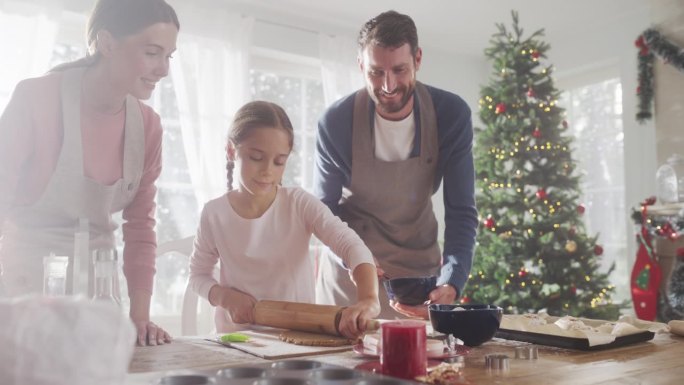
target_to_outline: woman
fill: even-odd
[[[74,231],[84,218],[89,225],[90,250],[103,247],[114,247],[114,231],[118,226],[112,219],[112,213],[123,211],[124,267],[130,301],[130,316],[136,327],[138,345],[154,345],[170,342],[170,335],[149,320],[149,309],[153,283],[156,242],[154,212],[155,182],[161,170],[161,128],[159,116],[150,108],[139,101],[149,98],[157,82],[168,74],[170,54],[175,50],[179,24],[175,11],[163,0],[98,0],[90,17],[87,28],[88,56],[79,60],[59,66],[42,77],[23,80],[17,86],[0,120],[0,207],[2,280],[8,295],[12,296],[42,291],[42,257],[51,254],[74,255]]]

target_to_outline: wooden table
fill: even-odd
[[[535,360],[515,359],[515,347],[529,344],[515,341],[496,339],[474,349],[455,365],[461,368],[462,384],[478,385],[482,384],[531,385],[540,384],[684,384],[684,338],[664,333],[657,334],[652,341],[604,351],[586,352],[538,346],[539,358]],[[152,385],[165,374],[189,373],[195,370],[216,369],[231,366],[245,366],[251,363],[261,363],[269,361],[197,338],[177,338],[172,344],[155,347],[137,347],[125,385]],[[348,352],[312,356],[304,358],[353,368],[370,360]],[[490,371],[484,368],[484,355],[502,352],[509,356],[510,369],[506,371]]]

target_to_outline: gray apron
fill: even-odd
[[[145,150],[143,121],[139,101],[128,95],[125,106],[126,112],[124,136],[123,177],[111,185],[105,185],[84,176],[83,155],[81,128],[81,83],[85,67],[64,70],[61,87],[61,96],[63,124],[63,145],[53,174],[42,196],[33,205],[15,207],[9,212],[4,225],[0,248],[0,262],[2,266],[2,279],[7,295],[14,296],[30,293],[43,293],[43,257],[52,253],[70,257],[69,271],[73,265],[74,236],[80,217],[89,219],[90,249],[115,246],[114,230],[118,227],[110,214],[123,210],[134,198],[138,190],[143,171]]]
[[[374,151],[373,117],[370,110],[368,93],[365,89],[358,91],[354,99],[352,138],[352,169],[349,189],[344,189],[340,208],[340,216],[364,241],[389,278],[438,276],[441,266],[441,254],[437,241],[438,225],[433,211],[431,199],[438,160],[438,133],[434,108],[430,94],[424,85],[416,83],[415,96],[419,108],[420,128],[420,156],[398,161],[383,161],[375,158]],[[321,258],[317,283],[317,302],[344,306],[355,302],[356,290],[349,277],[349,273],[331,253],[324,253]],[[381,318],[394,318],[400,315],[389,307],[385,291],[380,284]]]

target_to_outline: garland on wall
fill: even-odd
[[[649,215],[648,208],[656,203],[656,197],[650,197],[640,203],[640,209],[633,209],[631,217],[635,224],[639,226],[643,226],[647,231],[651,237],[671,240],[674,241],[684,236],[684,208],[675,214],[669,215]]]
[[[641,123],[652,118],[652,107],[654,95],[653,67],[655,55],[657,56],[667,64],[670,64],[680,71],[684,72],[684,49],[677,46],[663,37],[657,30],[650,28],[643,32],[635,41],[635,45],[639,48],[638,59],[638,86],[636,91],[638,98],[638,106],[636,115],[636,119]]]

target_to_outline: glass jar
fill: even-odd
[[[43,257],[44,270],[43,271],[43,294],[46,296],[57,296],[66,294],[66,289],[67,269],[69,262],[69,257],[65,256],[56,256],[51,253],[50,256]]]
[[[668,317],[668,320],[673,319],[682,319],[684,316],[684,249],[679,249],[677,253],[678,255],[669,279],[667,296],[671,310],[671,317]]]
[[[117,271],[118,265],[116,248],[102,248],[94,251],[93,254],[95,290],[93,300],[105,300],[120,305],[119,295],[116,291],[115,279],[117,278]]]
[[[684,202],[684,158],[678,154],[674,154],[668,158],[665,164],[661,165],[656,172],[656,190],[658,201],[662,204],[675,203]]]

